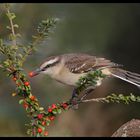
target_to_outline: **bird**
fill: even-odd
[[[134,85],[140,88],[140,74],[139,74],[122,69],[123,65],[115,63],[110,60],[103,57],[97,57],[97,56],[84,53],[67,53],[65,54],[55,55],[47,57],[45,61],[36,69],[31,72],[30,73],[30,77],[33,77],[40,74],[45,74],[49,76],[59,82],[69,86],[74,87],[75,90],[76,88],[77,84],[76,84],[80,78],[81,77],[85,76],[88,73],[92,71],[101,70],[102,74],[106,75],[108,77],[115,77],[125,81]],[[103,83],[103,78],[99,78],[96,85],[93,89],[99,86]],[[72,99],[77,96],[76,92],[73,89]]]

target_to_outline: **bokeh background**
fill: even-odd
[[[53,34],[50,35],[50,39],[46,41],[38,46],[38,51],[28,58],[24,66],[25,72],[27,73],[37,68],[45,59],[47,57],[51,55],[56,55],[64,53],[77,52],[82,52],[105,57],[119,64],[123,64],[125,69],[135,72],[140,73],[140,4],[99,4],[95,3],[91,4],[74,4],[70,3],[68,4],[58,3],[27,4],[21,3],[23,4],[12,4],[12,9],[16,14],[17,17],[14,21],[20,26],[18,31],[22,36],[22,40],[24,44],[28,44],[31,40],[31,36],[35,33],[38,23],[43,19],[50,17],[55,17],[60,19],[60,20]],[[133,103],[128,105],[118,104],[86,103],[88,104],[81,104],[77,111],[70,110],[63,113],[53,122],[49,128],[50,136],[110,136],[123,124],[133,118],[140,118],[140,103]],[[15,86],[12,81],[7,78],[1,70],[0,75],[0,136],[26,136],[26,127],[23,125],[29,121],[22,106],[18,104],[18,97],[12,97],[11,94],[14,90]],[[44,75],[40,75],[30,80],[34,95],[40,100],[40,104],[46,108],[50,104],[68,100],[71,96],[72,89],[57,82]],[[131,93],[139,95],[140,91],[138,88],[130,84],[117,79],[106,79],[102,85],[94,91],[94,93],[88,97],[90,98],[103,97],[109,94],[115,93],[118,94],[123,94],[127,95]],[[0,6],[0,38],[5,38],[6,40],[8,31],[5,27],[9,24],[1,3]]]

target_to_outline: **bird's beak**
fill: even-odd
[[[36,70],[29,73],[29,76],[32,77],[36,76],[36,75],[40,74],[41,70],[39,67],[37,70],[36,68]]]

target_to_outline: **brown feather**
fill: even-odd
[[[83,73],[94,70],[99,69],[105,67],[118,67],[119,65],[115,63],[111,62],[111,61],[104,58],[97,58],[96,56],[92,56],[87,54],[65,54],[67,55],[63,55],[63,57],[66,57],[65,62],[66,67],[70,69],[69,70],[73,73]]]

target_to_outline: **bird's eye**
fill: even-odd
[[[44,71],[52,65],[47,65],[41,70]]]
[[[51,64],[50,66],[49,64],[45,66],[45,69],[51,66]]]

